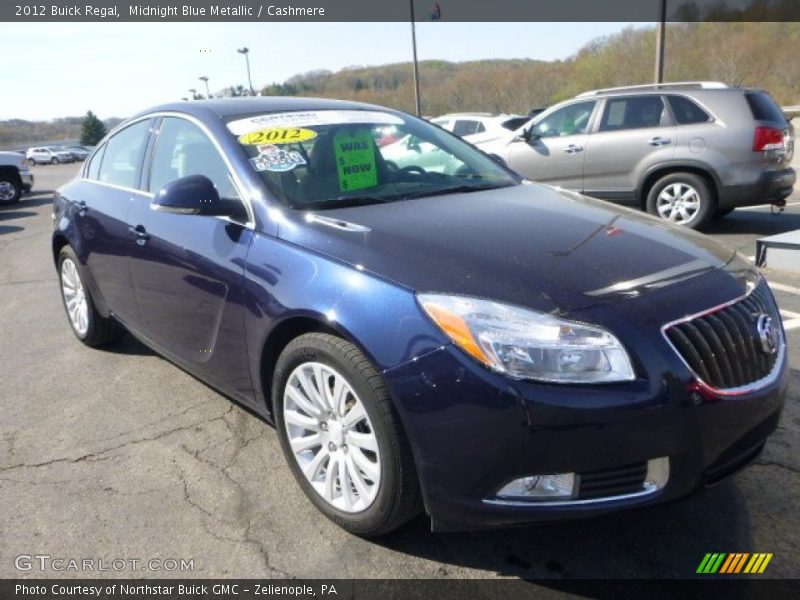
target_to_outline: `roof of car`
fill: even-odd
[[[199,117],[212,113],[222,119],[253,114],[286,111],[321,110],[344,110],[348,109],[363,110],[393,110],[380,106],[350,101],[317,98],[297,97],[238,97],[203,100],[183,101],[160,105],[141,112],[137,117],[155,112],[174,111],[188,113]]]

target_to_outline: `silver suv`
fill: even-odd
[[[510,168],[531,179],[638,207],[673,223],[697,229],[715,217],[721,217],[742,206],[770,203],[782,206],[792,191],[796,175],[790,165],[794,145],[791,127],[776,102],[764,90],[733,87],[714,82],[692,82],[595,90],[551,107],[505,138],[477,145],[486,152],[500,157]]]

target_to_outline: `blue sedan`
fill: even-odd
[[[52,249],[69,324],[80,341],[93,347],[111,344],[127,331],[174,363],[274,423],[287,460],[301,488],[322,513],[355,535],[374,536],[393,530],[424,510],[436,531],[490,527],[597,514],[679,498],[732,473],[756,457],[779,420],[787,378],[787,352],[778,310],[764,279],[743,257],[705,237],[578,194],[532,183],[446,131],[403,113],[373,105],[314,99],[248,98],[171,104],[148,110],[123,123],[98,145],[77,176],[55,194]],[[388,127],[397,133],[389,144],[381,137]]]

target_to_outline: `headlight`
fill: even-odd
[[[635,376],[627,352],[616,337],[601,328],[556,318],[548,314],[481,299],[433,294],[419,294],[418,300],[423,309],[443,332],[461,349],[490,368],[514,378],[567,383],[596,383],[634,380]]]

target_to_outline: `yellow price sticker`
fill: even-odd
[[[270,128],[246,133],[238,138],[240,143],[246,145],[275,144],[287,144],[301,142],[313,139],[318,135],[315,131],[303,128]]]

